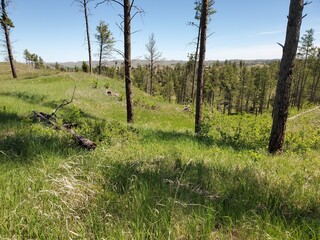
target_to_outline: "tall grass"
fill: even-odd
[[[271,120],[269,115],[255,116],[226,116],[218,113],[208,114],[200,136],[193,135],[193,114],[183,111],[181,106],[166,103],[135,90],[136,123],[133,127],[125,125],[125,107],[123,98],[123,82],[79,73],[34,73],[36,77],[14,80],[2,77],[0,95],[0,239],[320,239],[320,158],[319,109],[288,122],[285,154],[271,157],[266,150]],[[33,119],[32,110],[50,113],[63,99],[70,99],[75,85],[76,89],[74,102],[58,112],[58,120],[78,123],[75,130],[98,143],[96,151],[88,152],[78,148],[69,136]],[[118,96],[109,96],[105,91],[105,84]],[[92,81],[98,81],[98,88],[92,88]]]

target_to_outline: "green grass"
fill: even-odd
[[[268,114],[256,117],[250,115],[238,116],[227,116],[217,113],[206,113],[205,125],[201,137],[193,134],[193,114],[182,110],[182,106],[167,103],[134,89],[136,123],[132,126],[126,126],[125,119],[124,82],[78,73],[61,73],[46,71],[36,71],[19,65],[20,80],[11,79],[6,65],[0,64],[0,239],[320,239],[320,156],[319,109],[289,121],[284,155],[272,156],[267,153],[267,147],[271,118]],[[76,89],[74,102],[58,111],[57,119],[79,123],[75,130],[98,143],[96,151],[89,152],[78,148],[68,135],[33,120],[32,111],[50,112],[65,99],[70,99],[75,85]],[[104,87],[106,83],[117,96],[108,96]],[[91,84],[98,80],[98,86],[95,90]]]

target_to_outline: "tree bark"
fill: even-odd
[[[154,95],[153,84],[153,73],[154,69],[153,69],[154,67],[153,56],[151,56],[150,65],[150,95],[154,96],[152,95]]]
[[[241,83],[240,98],[240,112],[242,116],[243,114],[243,107],[244,95],[245,79],[244,72],[243,67],[244,69],[243,63],[241,60],[240,65],[240,75]]]
[[[290,93],[292,78],[293,68],[298,46],[300,34],[300,30],[302,21],[302,14],[304,6],[304,0],[291,0],[290,3],[288,20],[287,27],[285,44],[283,48],[283,55],[281,61],[279,76],[276,93],[274,106],[273,113],[273,121],[270,139],[269,142],[269,152],[273,154],[278,152],[282,153],[285,135],[289,104],[290,97]]]
[[[127,115],[127,122],[130,123],[134,123],[134,115],[132,91],[131,67],[131,5],[130,0],[124,0],[124,50],[125,60],[124,58],[125,64],[125,83],[126,93]]]
[[[102,36],[100,42],[99,57],[99,63],[98,70],[98,74],[101,75],[102,62],[103,48],[103,38]]]
[[[201,23],[198,29],[197,45],[196,47],[194,63],[192,83],[191,95],[191,99],[193,103],[194,101],[194,100],[195,94],[194,96],[195,88],[195,80],[197,69],[197,62],[198,58],[199,46],[201,34]]]
[[[204,82],[203,80],[205,64],[206,44],[207,23],[208,21],[208,1],[210,0],[203,0],[202,2],[201,23],[200,22],[201,28],[200,50],[199,57],[198,75],[197,80],[197,92],[196,107],[195,128],[195,133],[199,133],[201,129],[202,121],[202,112],[203,94],[203,90]]]
[[[10,37],[10,32],[8,24],[8,21],[9,19],[6,12],[6,7],[5,0],[1,0],[1,6],[2,12],[1,21],[1,25],[4,31],[5,35],[6,42],[6,46],[8,54],[11,70],[13,78],[18,78],[14,64],[14,59],[13,57],[11,44]]]
[[[88,150],[93,150],[96,148],[97,144],[89,139],[83,136],[78,134],[73,130],[67,126],[60,127],[59,125],[50,119],[50,115],[51,117],[52,115],[39,112],[33,111],[35,117],[44,122],[46,122],[50,124],[57,130],[59,130],[64,129],[64,130],[72,135],[73,139],[77,145]]]
[[[318,70],[319,71],[317,77],[316,74],[314,74],[313,79],[312,85],[311,89],[310,100],[312,103],[316,103],[317,100],[316,95],[317,90],[320,80],[320,71]]]
[[[302,107],[302,100],[306,83],[307,82],[308,74],[309,73],[307,64],[308,62],[309,53],[309,49],[307,47],[306,51],[305,58],[304,57],[303,67],[301,71],[302,72],[301,75],[302,75],[301,77],[300,84],[298,86],[299,92],[298,90],[297,101],[297,107],[299,111]]]
[[[92,73],[92,63],[91,50],[90,35],[89,28],[88,17],[87,4],[87,0],[83,0],[84,11],[86,27],[87,41],[88,46],[89,62],[89,71],[91,75]]]

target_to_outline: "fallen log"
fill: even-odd
[[[59,126],[57,123],[50,119],[52,115],[51,114],[47,114],[40,112],[33,111],[34,115],[35,118],[40,120],[40,121],[48,123],[54,127],[54,129],[59,130],[64,130],[68,133],[71,134],[73,139],[77,145],[88,150],[93,150],[97,147],[96,143],[85,137],[78,134],[67,125]]]
[[[79,146],[84,148],[88,150],[94,150],[96,147],[97,146],[96,143],[85,137],[76,133],[73,129],[69,128],[64,126],[64,128],[67,132],[71,134],[74,140]]]

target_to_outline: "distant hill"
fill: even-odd
[[[267,64],[271,62],[279,60],[280,59],[255,59],[253,60],[242,60],[244,63],[248,65],[252,65]],[[156,65],[163,66],[173,66],[177,64],[177,63],[181,63],[182,64],[187,62],[188,61],[180,60],[161,60],[156,63]],[[59,66],[60,65],[67,67],[72,68],[76,66],[81,68],[82,62],[83,61],[79,61],[75,62],[59,62]],[[104,65],[109,67],[123,64],[123,60],[113,60],[111,61],[106,61],[105,60]],[[148,61],[146,60],[133,60],[132,63],[132,67],[136,67],[139,65],[148,65]],[[218,61],[218,60],[210,60],[206,61],[206,65],[210,65],[213,63]],[[239,59],[234,59],[230,60],[227,61],[233,62],[237,62],[238,64],[241,60]],[[98,61],[92,61],[93,67],[94,67],[98,65]],[[53,65],[53,67],[55,63],[48,63],[48,65]],[[226,62],[224,61],[219,61],[221,63]]]

